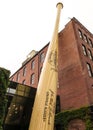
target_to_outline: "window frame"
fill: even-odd
[[[26,84],[26,80],[24,79],[22,82],[22,84],[26,85],[24,84]]]
[[[43,51],[40,55],[40,62],[43,63],[45,58],[45,53]]]
[[[83,34],[81,30],[79,29],[78,28],[78,32],[80,39],[83,39]]]
[[[87,62],[86,65],[87,63],[87,68],[89,76],[89,77],[93,77],[92,69],[90,64]]]
[[[35,82],[35,73],[32,73],[31,76],[30,81],[30,83],[32,86]]]
[[[35,60],[32,60],[31,63],[31,69],[33,70],[35,67]]]
[[[26,68],[27,70],[26,65],[23,69],[23,76],[26,76]]]
[[[93,44],[91,39],[89,38],[88,37],[88,42],[89,46],[93,48]]]
[[[20,79],[20,73],[18,71],[16,81],[18,82]]]
[[[86,34],[84,34],[83,37],[84,37],[84,41],[87,43],[88,43],[88,39]]]
[[[92,53],[90,49],[88,49],[88,55],[91,60],[93,59]]]
[[[86,46],[83,44],[82,45],[83,54],[86,56],[88,55],[87,52]]]

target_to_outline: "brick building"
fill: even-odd
[[[72,18],[71,21],[68,22],[63,30],[59,32],[59,46],[58,73],[59,83],[58,90],[58,94],[60,97],[60,106],[61,110],[66,110],[74,108],[79,108],[83,106],[89,106],[93,104],[93,57],[93,42],[92,44],[93,38],[93,34],[90,33],[76,18]],[[48,48],[49,42],[47,45],[43,47],[40,51],[36,52],[37,51],[32,51],[28,56],[26,60],[26,61],[23,62],[22,67],[17,70],[10,78],[11,81],[13,81],[37,88],[39,78],[40,74],[43,65],[44,59]]]

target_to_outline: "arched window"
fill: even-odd
[[[82,43],[82,47],[83,53],[86,57],[87,56],[87,52],[86,48]]]
[[[45,55],[43,51],[40,55],[40,62],[44,62],[45,56]]]
[[[23,76],[26,76],[26,67],[24,67],[23,70]]]
[[[87,64],[87,68],[89,76],[92,77],[93,73],[92,75],[92,69],[90,64],[88,62]]]
[[[18,72],[16,81],[18,82],[20,79],[20,72],[19,74]]]
[[[31,76],[31,82],[30,80],[31,84],[33,84],[35,83],[35,75],[34,72]]]
[[[31,63],[31,69],[34,69],[35,67],[35,61],[34,59]]]
[[[79,28],[78,30],[79,36],[82,40],[83,39],[83,35],[81,30]]]
[[[92,46],[93,48],[93,44],[91,39],[89,37],[88,42],[91,48]]]
[[[23,79],[22,84],[25,84],[27,82],[24,80]]]
[[[90,49],[88,49],[88,54],[90,59],[92,60],[93,58],[92,57],[92,53]]]
[[[88,40],[86,34],[84,34],[83,37],[84,37],[84,41],[87,42],[88,42]]]

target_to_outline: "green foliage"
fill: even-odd
[[[67,129],[68,125],[68,124],[71,120],[76,119],[80,119],[84,121],[86,126],[86,130],[93,130],[93,124],[91,118],[90,114],[91,116],[90,107],[83,107],[79,109],[69,110],[71,111],[66,111],[56,114],[55,121],[55,125],[56,125],[60,124],[62,128],[62,130],[67,130],[68,128]]]
[[[9,82],[9,79],[10,71],[3,68],[0,68],[0,130],[3,130],[2,126],[3,124],[5,113],[6,106],[7,104],[6,93]]]

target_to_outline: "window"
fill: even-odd
[[[25,86],[23,85],[18,85],[16,90],[16,94],[21,95],[19,96],[24,96],[25,90]]]
[[[26,97],[30,96],[30,92],[31,88],[30,87],[26,87],[25,90],[24,96],[26,96]]]
[[[86,47],[82,44],[83,53],[86,57],[87,53]]]
[[[35,63],[34,59],[31,63],[31,69],[34,69],[35,67]]]
[[[28,97],[30,93],[31,88],[24,85],[18,85],[16,89],[16,93],[17,95],[24,96],[24,97]],[[19,100],[21,100],[21,97],[18,98]],[[16,99],[18,99],[16,98]],[[16,101],[17,101],[17,100]]]
[[[40,62],[44,62],[45,57],[44,53],[41,53],[40,56]]]
[[[18,72],[16,81],[19,81],[20,79],[20,72],[19,74]]]
[[[80,29],[78,30],[79,36],[82,40],[83,39],[83,35]]]
[[[35,76],[34,72],[31,76],[31,84],[34,84],[35,82]]]
[[[91,39],[89,37],[88,42],[91,48],[92,46],[93,48],[93,44]]]
[[[27,81],[23,80],[22,84],[25,84],[26,82]]]
[[[90,59],[92,60],[92,53],[90,49],[88,49],[88,54]]]
[[[24,67],[23,70],[23,76],[27,75],[26,74],[26,67]]]
[[[88,62],[87,64],[87,68],[89,76],[92,77],[92,71],[91,66]]]
[[[7,88],[7,93],[15,94],[16,93],[16,89],[11,88]]]
[[[88,42],[87,36],[84,34],[84,41],[87,42]]]

